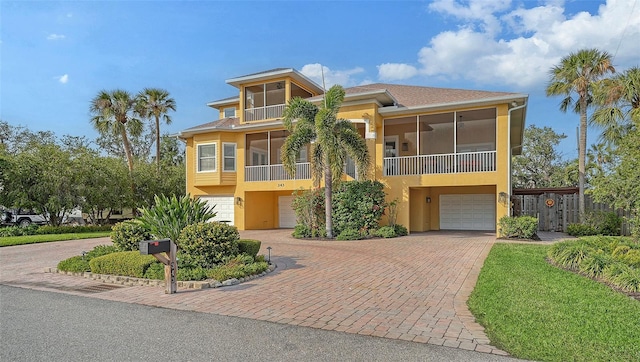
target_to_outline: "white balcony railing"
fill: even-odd
[[[246,122],[259,121],[267,119],[278,118],[282,117],[286,104],[277,105],[261,107],[245,109],[244,115],[245,115],[244,121]]]
[[[296,173],[295,177],[290,176],[285,170],[283,164],[272,165],[250,166],[245,166],[245,181],[249,182],[256,181],[292,180],[302,180],[311,179],[311,174],[310,163],[296,163]]]
[[[496,171],[496,151],[485,151],[483,152],[476,152],[449,154],[426,155],[384,158],[383,164],[384,176],[390,176],[416,175],[427,174],[443,174],[458,173],[487,172]]]

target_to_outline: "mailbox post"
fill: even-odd
[[[144,255],[153,255],[154,257],[165,265],[165,282],[166,286],[165,293],[170,294],[176,293],[177,289],[177,261],[176,257],[177,251],[177,246],[171,239],[163,239],[159,240],[153,240],[141,241],[139,244],[140,253]]]

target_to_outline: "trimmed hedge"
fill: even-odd
[[[238,249],[240,253],[244,253],[244,254],[252,256],[254,258],[256,257],[260,249],[261,245],[261,241],[252,239],[241,239],[239,240],[238,241]]]
[[[523,239],[532,239],[536,234],[538,226],[538,219],[531,216],[512,217],[506,216],[499,219],[499,233],[501,237]]]
[[[237,228],[225,223],[213,222],[211,223],[201,223],[190,225],[184,228],[180,234],[177,243],[183,254],[186,262],[194,266],[200,266],[204,268],[210,268],[222,262],[227,258],[238,255],[238,246],[239,234]]]
[[[85,257],[81,256],[73,256],[73,257],[63,260],[58,263],[57,268],[59,270],[77,273],[85,272],[90,270],[89,259]]]
[[[92,273],[117,275],[143,278],[146,271],[152,264],[158,261],[151,255],[142,255],[137,251],[125,251],[123,252],[118,252],[105,255],[91,259],[89,263],[90,267]]]
[[[133,220],[126,220],[128,221],[121,222],[113,226],[111,236],[112,241],[120,251],[132,251],[139,250],[139,242],[152,239],[152,237],[148,230],[139,221]]]

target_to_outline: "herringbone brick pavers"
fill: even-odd
[[[135,286],[89,294],[78,292],[78,288],[96,285],[100,281],[43,272],[45,267],[55,267],[58,261],[90,249],[96,245],[108,243],[108,239],[74,241],[0,248],[0,283],[30,288],[63,292],[117,301],[247,318],[308,327],[462,348],[489,353],[506,354],[491,345],[481,326],[477,324],[465,304],[475,284],[481,266],[495,239],[495,234],[476,232],[441,232],[415,233],[407,237],[392,239],[375,239],[359,241],[320,241],[298,240],[290,237],[290,230],[241,231],[241,237],[262,240],[262,252],[266,254],[266,246],[272,246],[271,257],[278,268],[267,276],[229,287],[199,290],[179,290],[177,294],[165,295],[163,287]]]

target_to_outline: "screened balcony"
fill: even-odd
[[[415,116],[391,119],[384,119],[384,145],[383,172],[385,176],[490,172],[496,171],[496,108]]]
[[[253,122],[281,118],[285,109],[287,100],[286,91],[286,86],[285,81],[277,81],[273,82],[244,87],[245,96],[244,109],[244,122]],[[291,91],[290,98],[297,97],[308,98],[313,95],[294,83],[290,83]]]
[[[308,146],[302,149],[299,156],[296,161],[296,172],[295,176],[290,175],[286,172],[282,163],[281,154],[281,148],[285,140],[288,135],[287,131],[282,130],[248,134],[246,136],[245,182],[288,180],[304,180],[311,179],[311,168],[307,158],[308,152]]]

